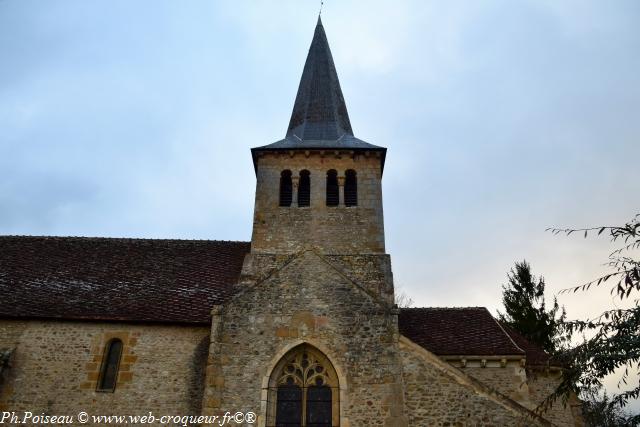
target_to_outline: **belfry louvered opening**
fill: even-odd
[[[326,206],[338,206],[339,202],[339,188],[336,170],[331,169],[327,172],[326,185]]]
[[[357,185],[357,175],[355,170],[346,170],[345,176],[344,197],[346,206],[357,206],[358,202]]]
[[[279,206],[284,207],[290,207],[292,202],[292,174],[290,170],[285,170],[281,172],[280,183]]]
[[[299,207],[305,207],[310,205],[310,172],[307,170],[302,170],[299,175],[298,193],[297,202]]]

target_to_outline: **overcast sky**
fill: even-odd
[[[640,211],[640,25],[640,1],[539,0],[535,1],[327,1],[322,15],[356,137],[389,148],[383,182],[387,250],[392,257],[396,285],[414,299],[416,306],[486,306],[494,313],[500,306],[501,286],[514,262],[525,258],[546,280],[549,299],[560,289],[587,281],[601,272],[611,247],[607,241],[552,236],[545,227],[622,224]],[[250,240],[255,182],[249,149],[283,138],[318,13],[319,1],[113,1],[72,1],[0,0],[0,234]],[[598,292],[559,298],[571,317],[591,315],[614,303],[606,288]]]

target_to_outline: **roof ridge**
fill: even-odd
[[[195,239],[163,238],[124,237],[85,236],[69,236],[47,235],[0,235],[0,239],[7,238],[23,238],[27,239],[32,238],[58,240],[94,240],[117,241],[134,241],[177,242],[198,242],[221,243],[227,243],[250,244],[250,241],[228,240]]]

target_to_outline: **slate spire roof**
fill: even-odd
[[[295,136],[301,140],[336,140],[346,134],[353,136],[352,130],[344,98],[340,86],[339,80],[323,25],[319,16],[300,82],[287,133],[287,137]]]
[[[380,152],[383,168],[386,152],[386,148],[370,144],[355,137],[351,125],[347,109],[325,31],[319,16],[312,41],[306,60],[285,138],[274,143],[251,149],[255,167],[257,163],[258,152],[267,151],[312,150],[330,150],[375,151]]]

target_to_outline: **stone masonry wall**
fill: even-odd
[[[264,153],[258,158],[257,181],[252,242],[252,252],[274,253],[295,252],[310,245],[318,247],[324,253],[349,254],[384,253],[384,234],[381,183],[381,159],[372,153],[368,155],[361,153],[325,153],[297,151],[292,153]],[[340,189],[341,199],[339,207],[326,207],[326,172],[331,169],[337,170],[340,183],[344,182],[345,170],[354,169],[357,173],[358,205],[350,208],[344,205],[343,185]],[[279,207],[280,172],[287,169],[292,172],[294,184],[294,201],[291,207]],[[300,170],[310,170],[311,198],[310,207],[296,207],[297,181]]]
[[[502,368],[498,362],[487,362],[487,367],[468,367],[462,368],[463,372],[468,375],[495,389],[501,393],[528,408],[533,409],[531,404],[525,369],[521,365],[519,361],[510,361]]]
[[[7,382],[0,391],[0,411],[30,411],[36,414],[76,415],[81,410],[98,415],[144,415],[151,411],[157,415],[198,415],[201,409],[204,375],[208,346],[209,326],[195,327],[78,322],[0,320],[0,348],[15,348],[11,365],[7,373]],[[105,343],[113,337],[121,338],[124,345],[117,385],[114,393],[95,391]]]
[[[244,283],[245,288],[214,316],[204,409],[205,414],[229,411],[252,411],[260,415],[260,425],[264,425],[267,407],[267,385],[271,370],[286,351],[304,342],[317,348],[328,357],[338,373],[340,381],[340,423],[342,427],[371,425],[404,426],[400,362],[397,347],[397,316],[392,306],[374,298],[338,271],[323,257],[311,251],[306,251],[291,260],[265,280],[256,284]],[[261,274],[245,272],[245,278]]]
[[[525,369],[515,362],[508,362],[505,367],[498,367],[495,362],[488,361],[486,367],[471,366],[467,362],[467,367],[460,369],[466,374],[493,388],[531,410],[535,410],[542,401],[553,392],[560,381],[560,370],[551,371],[541,369]],[[558,426],[568,426],[581,425],[579,403],[574,397],[565,404],[560,401],[556,402],[541,415]],[[454,367],[460,365],[454,363]]]
[[[447,374],[447,369],[456,369],[441,361],[446,368],[439,367],[437,361],[425,358],[421,353],[427,350],[418,350],[406,345],[401,345],[406,415],[411,426],[523,426],[549,425],[542,420],[529,417],[525,408],[519,409],[517,404],[506,402],[504,398],[479,391],[472,382],[457,378],[455,374]]]
[[[391,263],[389,255],[383,254],[369,254],[365,255],[324,255],[325,259],[341,271],[347,277],[360,285],[369,292],[390,304],[394,303],[393,275],[391,269]],[[245,258],[239,287],[245,287],[266,279],[272,273],[296,257],[300,252],[290,254],[262,254],[250,253]]]
[[[15,365],[14,361],[15,355],[15,350],[20,340],[21,335],[29,323],[25,321],[13,321],[5,322],[0,319],[0,352],[5,352],[9,354],[9,356],[5,366],[0,368],[0,411],[4,411],[4,407],[2,402],[3,390],[11,390],[11,386],[9,383],[10,378],[9,377],[10,372]]]
[[[561,380],[561,370],[556,370],[550,371],[539,369],[527,371],[528,381],[528,386],[533,404],[537,406],[547,397],[553,392]],[[557,401],[544,413],[544,417],[550,420],[555,424],[561,426],[576,426],[581,425],[581,417],[578,400],[573,398],[565,403],[560,400]]]

